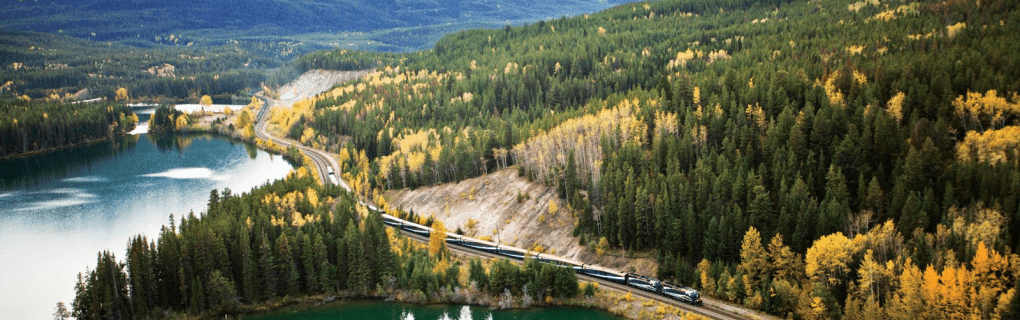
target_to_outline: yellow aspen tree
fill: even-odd
[[[898,284],[898,288],[887,308],[889,318],[896,319],[919,319],[924,311],[925,307],[925,296],[922,294],[924,279],[919,268],[913,264],[911,259],[908,257],[897,280]]]
[[[994,250],[988,249],[984,242],[980,241],[974,256],[971,262],[971,266],[973,270],[973,275],[977,283],[998,291],[1004,291],[1010,281],[1003,274],[1008,271],[1009,263],[1007,259]]]
[[[903,103],[905,99],[905,94],[902,92],[896,92],[898,93],[887,102],[887,107],[886,111],[896,120],[897,125],[900,123],[903,117]]]
[[[737,268],[737,270],[747,276],[750,283],[745,284],[754,288],[758,287],[761,279],[766,275],[771,274],[771,268],[768,262],[768,257],[761,242],[760,234],[752,225],[743,237],[740,254],[741,261]]]
[[[125,87],[121,87],[117,89],[115,93],[115,97],[116,101],[125,101],[129,99],[128,91]]]
[[[972,312],[972,303],[976,298],[976,291],[970,286],[975,285],[972,281],[972,277],[966,267],[962,266],[958,267],[946,267],[943,271],[940,277],[941,283],[941,287],[939,291],[937,309],[942,310],[940,317],[954,319],[958,319],[969,318]]]
[[[784,245],[782,234],[777,233],[771,240],[768,246],[768,259],[771,266],[774,271],[773,275],[775,279],[782,279],[792,283],[797,283],[795,276],[799,268],[798,258],[789,247]]]
[[[300,140],[303,144],[307,144],[314,139],[315,135],[315,133],[314,128],[310,127],[306,127],[302,134],[300,138]]]
[[[176,118],[175,122],[175,126],[177,130],[180,130],[188,126],[188,123],[187,118],[183,113]]]
[[[445,247],[446,229],[443,223],[439,220],[435,220],[431,226],[433,230],[430,235],[429,244],[429,253],[434,257],[440,257]]]
[[[850,260],[852,253],[852,245],[850,240],[844,236],[840,231],[836,233],[822,237],[814,242],[813,246],[808,249],[805,258],[805,270],[807,274],[813,281],[821,283],[829,287],[842,283],[843,276],[847,271],[847,265]]]
[[[260,107],[261,107],[262,102],[263,101],[254,96],[252,96],[251,102],[246,106],[253,109],[256,109]]]
[[[210,96],[208,95],[203,95],[200,100],[200,104],[204,106],[209,106],[213,104],[213,102]]]
[[[245,128],[253,124],[254,118],[253,113],[248,109],[246,108],[241,110],[234,122],[235,128],[243,130]]]
[[[253,138],[254,136],[254,130],[252,125],[249,125],[244,128],[243,133],[244,137],[249,138]]]
[[[933,318],[944,314],[945,310],[944,306],[941,305],[941,296],[944,294],[943,289],[941,275],[936,271],[932,265],[928,265],[923,274],[921,289],[924,305],[924,310],[921,315],[926,318]]]
[[[713,295],[716,291],[716,279],[710,276],[709,271],[711,266],[711,262],[706,259],[704,259],[697,265],[697,269],[699,273],[702,286],[702,290],[707,293]]]
[[[309,187],[306,191],[306,197],[309,201],[313,208],[314,207],[318,207],[319,199],[317,193],[314,188]]]
[[[860,276],[857,286],[857,297],[862,300],[875,299],[879,291],[876,286],[882,281],[882,271],[884,268],[874,261],[874,252],[869,249],[864,255],[864,260],[861,262],[861,266],[857,272]]]

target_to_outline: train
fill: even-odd
[[[445,237],[445,242],[451,244],[500,255],[517,260],[534,259],[542,263],[571,268],[578,273],[603,280],[621,284],[696,306],[703,303],[699,292],[692,288],[666,283],[654,278],[632,273],[625,273],[615,270],[570,259],[560,257],[544,253],[538,253],[518,248],[469,237],[454,233],[446,232]],[[386,213],[382,213],[383,220],[386,225],[426,238],[430,237],[432,231],[430,227],[400,219]],[[379,211],[374,207],[369,207],[374,211]]]
[[[331,166],[327,166],[328,172],[328,177],[330,181],[333,185],[339,185],[339,182],[335,173],[334,172],[332,167]]]

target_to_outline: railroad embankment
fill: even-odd
[[[600,256],[595,253],[593,239],[584,239],[584,244],[580,244],[580,238],[573,235],[576,218],[563,201],[556,197],[555,189],[517,176],[515,167],[494,172],[484,176],[453,183],[407,190],[389,191],[385,197],[390,206],[414,211],[419,216],[433,216],[444,223],[447,229],[452,231],[460,228],[467,235],[527,249],[540,250],[564,257],[625,271],[635,271],[641,274],[654,275],[657,267],[654,256],[647,253],[629,254],[622,251],[610,251]]]

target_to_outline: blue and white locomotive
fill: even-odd
[[[500,255],[518,260],[535,259],[542,263],[550,264],[563,267],[572,267],[577,273],[600,279],[626,285],[645,291],[665,296],[675,300],[695,305],[702,305],[702,300],[698,291],[691,288],[665,283],[653,278],[633,273],[625,273],[610,269],[543,253],[537,253],[518,248],[447,232],[445,241],[450,244]],[[400,219],[388,214],[382,213],[384,224],[424,237],[429,237],[433,230],[429,227]]]

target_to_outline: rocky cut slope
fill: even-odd
[[[655,274],[656,266],[654,259],[630,256],[625,257],[626,252],[607,252],[602,255],[596,253],[594,240],[576,237],[573,233],[577,220],[564,202],[557,198],[554,188],[518,176],[515,168],[509,168],[476,178],[429,187],[391,191],[384,196],[389,206],[413,212],[420,217],[426,218],[432,216],[443,223],[450,232],[459,229],[467,235],[508,245],[551,253],[560,256],[627,271],[635,271],[641,274]]]

